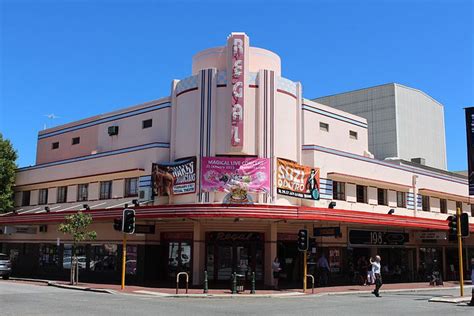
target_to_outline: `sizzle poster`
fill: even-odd
[[[320,192],[320,169],[300,165],[295,162],[279,158],[277,158],[277,192],[278,194],[301,198],[315,200],[319,200]]]
[[[192,158],[181,160],[175,162],[167,163],[153,164],[152,169],[153,190],[155,196],[166,196],[193,193],[196,191],[196,157],[192,157]]]

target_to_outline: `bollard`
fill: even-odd
[[[208,273],[206,269],[204,272],[204,286],[203,293],[206,294],[208,293]]]
[[[250,294],[255,294],[255,272],[252,272],[251,288]]]
[[[232,287],[231,292],[232,294],[236,294],[237,292],[237,283],[236,274],[235,271],[232,275]]]

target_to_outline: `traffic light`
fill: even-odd
[[[298,250],[301,251],[307,251],[308,249],[309,242],[309,238],[307,229],[300,229],[298,233],[298,238],[297,242]]]
[[[466,213],[464,213],[460,215],[460,219],[461,233],[462,237],[469,237],[469,221],[468,214]]]
[[[122,219],[118,218],[116,219],[114,219],[114,225],[113,223],[114,230],[118,231],[122,231]]]
[[[129,234],[133,234],[135,230],[135,210],[131,209],[124,209],[123,214],[123,222],[122,231],[125,233]]]
[[[457,215],[452,215],[447,218],[448,222],[449,234],[453,235],[457,235]]]

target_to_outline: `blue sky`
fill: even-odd
[[[406,1],[279,1],[269,5],[263,1],[100,1],[20,1],[0,0],[0,41],[0,131],[12,141],[19,154],[18,166],[34,165],[37,133],[46,124],[53,126],[169,95],[171,80],[188,76],[191,71],[191,58],[196,52],[209,47],[224,45],[227,35],[233,31],[245,31],[250,37],[251,45],[270,49],[281,56],[283,76],[303,83],[304,97],[312,98],[390,82],[396,82],[423,90],[445,105],[446,134],[449,170],[467,169],[463,107],[474,106],[473,51],[473,0]],[[51,112],[61,118],[51,120],[44,116]]]

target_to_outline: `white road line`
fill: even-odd
[[[114,208],[125,204],[129,204],[133,201],[129,201],[125,202],[115,205],[107,207],[105,208],[107,209]]]

